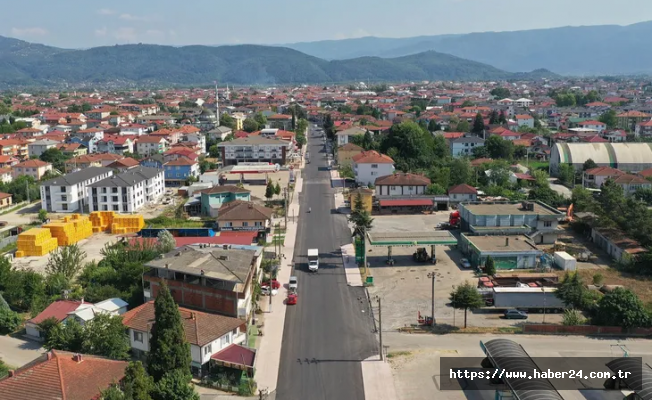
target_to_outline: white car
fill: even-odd
[[[289,283],[288,287],[290,291],[296,291],[298,288],[298,280],[296,276],[291,276],[289,279]]]
[[[460,260],[460,265],[461,263],[462,268],[468,269],[471,268],[471,265],[468,259],[464,258]]]
[[[261,294],[267,296],[271,295],[274,296],[278,293],[278,290],[274,289],[272,289],[268,286],[262,286],[261,289]]]

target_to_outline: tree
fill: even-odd
[[[504,159],[509,160],[513,157],[514,151],[514,146],[512,142],[501,137],[496,135],[492,135],[486,140],[485,145],[487,152],[491,158],[496,159]]]
[[[473,132],[477,134],[481,133],[485,130],[484,120],[483,116],[479,113],[477,113],[474,120],[472,131]]]
[[[46,150],[39,157],[41,161],[48,162],[52,164],[53,168],[59,171],[65,171],[65,161],[69,158],[61,152],[62,151],[54,147]]]
[[[117,315],[112,315],[104,313],[99,313],[92,320],[86,323],[83,330],[84,331],[82,347],[82,352],[88,354],[102,356],[113,359],[127,360],[129,357],[130,346],[128,337],[125,333],[125,329],[122,323],[122,317]]]
[[[221,154],[220,149],[216,143],[215,145],[211,145],[208,150],[209,154],[210,157],[215,158],[219,158]]]
[[[490,91],[490,95],[494,96],[495,100],[502,100],[502,99],[510,97],[510,93],[509,89],[501,87],[497,88],[495,88]]]
[[[225,113],[220,116],[220,125],[228,127],[232,129],[235,129],[235,120],[229,115]]]
[[[492,257],[488,256],[485,261],[485,264],[484,271],[487,275],[492,276],[496,274],[496,269],[494,261]]]
[[[297,132],[295,136],[295,138],[297,145],[301,148],[308,142],[304,133],[299,133]]]
[[[436,132],[441,130],[441,127],[434,118],[433,118],[429,120],[428,125],[428,130],[431,132]]]
[[[120,389],[117,383],[113,383],[105,390],[101,392],[100,400],[131,400],[131,398],[127,398],[123,392]]]
[[[496,110],[492,110],[490,114],[489,123],[490,125],[498,123],[498,114]]]
[[[250,133],[259,130],[259,126],[257,122],[253,119],[252,118],[248,118],[243,121],[243,130]]]
[[[451,160],[449,165],[450,175],[449,186],[453,186],[457,185],[471,182],[473,174],[473,170],[471,164],[467,159],[461,158],[456,158]]]
[[[558,168],[557,174],[560,180],[567,185],[574,185],[575,181],[575,170],[573,165],[569,164],[561,163]]]
[[[599,117],[599,121],[604,123],[608,126],[607,127],[611,129],[616,127],[618,122],[616,110],[610,109],[604,113]]]
[[[190,379],[190,367],[191,362],[190,347],[186,340],[183,325],[179,311],[167,285],[163,281],[155,302],[155,322],[151,330],[150,343],[150,351],[148,355],[148,372],[155,382],[161,381],[165,375],[177,372],[187,378],[186,384]]]
[[[465,132],[465,133],[470,131],[471,127],[468,121],[464,120],[462,120],[458,122],[455,129],[459,132]]]
[[[562,324],[566,326],[575,326],[584,324],[584,319],[580,311],[576,309],[565,309],[563,317]]]
[[[576,186],[572,191],[571,202],[575,211],[579,212],[589,210],[595,210],[597,206],[595,201],[591,192],[580,186]]]
[[[590,169],[596,168],[599,166],[590,158],[584,162],[583,167],[583,171],[586,171]]]
[[[44,347],[49,350],[53,349],[72,352],[82,352],[84,339],[84,328],[74,319],[69,319],[65,324],[59,323],[52,327],[50,331],[47,339],[44,343]]]
[[[555,296],[561,300],[568,307],[579,309],[584,309],[589,307],[590,305],[589,297],[587,295],[588,290],[584,284],[582,278],[576,272],[572,273],[567,272],[564,277],[555,294]]]
[[[38,213],[38,218],[40,222],[44,223],[47,221],[48,217],[48,215],[47,210],[43,209],[40,209]]]
[[[279,183],[277,181],[274,187],[274,195],[278,195],[277,196],[281,194],[281,188]]]
[[[260,112],[256,112],[253,117],[254,121],[258,123],[259,128],[262,129],[267,123],[267,118]]]
[[[503,110],[501,110],[499,115],[498,118],[498,123],[501,124],[506,124],[507,122],[507,120],[505,114]]]
[[[19,314],[15,312],[8,308],[0,308],[0,334],[6,334],[10,333],[15,332],[22,323],[22,319]]]
[[[163,376],[160,380],[156,380],[156,384],[151,397],[155,400],[199,400],[200,398],[191,385],[190,387],[190,377],[177,369],[171,371]]]
[[[624,328],[647,327],[651,326],[651,319],[649,313],[640,299],[630,290],[622,288],[618,288],[605,294],[600,300],[597,305],[597,309],[593,318],[593,322],[598,325],[609,326],[619,326]]]
[[[172,234],[167,230],[162,230],[157,236],[158,248],[161,253],[168,253],[176,248],[176,242]]]
[[[130,362],[125,371],[125,377],[123,381],[124,391],[125,397],[130,400],[150,400],[152,399],[150,395],[154,387],[153,381],[146,373],[145,369],[140,361],[133,362]]]
[[[451,302],[451,306],[456,309],[464,309],[464,328],[467,328],[467,312],[470,308],[472,310],[483,306],[484,302],[482,296],[472,284],[467,281],[453,290],[450,294],[449,298]]]
[[[489,154],[487,149],[486,146],[477,146],[473,148],[472,152],[472,156],[475,158],[485,158],[489,157]]]
[[[267,181],[267,183],[265,193],[265,197],[268,201],[272,199],[275,193],[275,188],[274,184],[271,179]]]
[[[440,185],[436,183],[433,183],[427,186],[425,194],[430,195],[441,195],[446,194],[446,188],[445,188]]]
[[[40,332],[41,337],[46,344],[50,339],[53,328],[59,325],[59,321],[55,317],[51,317],[44,320],[38,324],[38,328]]]
[[[83,263],[86,257],[86,253],[80,249],[76,243],[72,245],[61,247],[50,255],[46,267],[46,272],[51,275],[56,274],[60,274],[70,281],[80,272],[83,267]]]
[[[370,214],[363,206],[361,197],[359,194],[360,199],[356,199],[359,203],[357,204],[356,209],[352,211],[349,217],[349,221],[354,224],[353,231],[353,236],[358,238],[360,240],[364,241],[366,236],[366,232],[372,228],[373,222],[373,218],[371,218]]]

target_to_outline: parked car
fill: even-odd
[[[291,291],[296,291],[298,288],[298,280],[296,276],[291,276],[289,279],[289,283],[288,287],[290,290]]]
[[[462,268],[469,269],[472,267],[470,263],[467,258],[462,258],[460,261]]]
[[[281,286],[280,282],[279,282],[275,279],[274,279],[271,281],[272,285],[272,289],[279,289]],[[265,280],[267,281],[262,281],[260,284],[261,287],[269,287],[270,285],[270,281],[269,281]]]
[[[267,296],[271,295],[274,296],[278,293],[278,290],[274,289],[272,289],[270,290],[269,286],[264,286],[266,287],[261,287],[261,294]]]
[[[506,310],[504,313],[504,317],[507,319],[528,319],[528,315],[526,312],[514,309],[510,310]]]

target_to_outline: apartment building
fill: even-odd
[[[90,167],[52,179],[42,183],[40,187],[41,197],[41,208],[49,212],[60,213],[66,213],[83,212],[88,204],[87,199],[88,195],[87,186],[114,175],[112,169],[101,167]]]
[[[40,180],[44,176],[47,171],[52,171],[52,164],[36,159],[28,160],[13,166],[13,170],[14,178],[24,175],[32,176],[36,180]]]
[[[231,165],[236,165],[241,162],[271,162],[269,163],[284,165],[288,159],[292,148],[292,142],[273,138],[269,138],[250,136],[231,141],[223,142],[217,145],[221,152],[221,156],[224,166]]]
[[[89,185],[88,196],[88,202],[90,211],[113,211],[125,213],[131,213],[137,211],[147,204],[155,203],[160,200],[164,193],[164,171],[160,169],[151,168],[139,166],[125,171]]]

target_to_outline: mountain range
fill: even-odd
[[[432,50],[491,65],[500,69],[513,72],[544,68],[562,75],[627,75],[652,73],[652,54],[645,52],[647,39],[652,35],[652,21],[625,26],[612,25],[568,27],[506,32],[490,32],[449,35],[423,36],[406,38],[389,38],[367,37],[355,39],[334,40],[288,44],[284,46],[327,60],[346,59],[368,56],[385,57],[400,57]]]
[[[215,80],[235,84],[304,84],[368,81],[475,80],[504,80],[550,78],[557,76],[549,71],[539,69],[530,73],[507,72],[486,64],[430,50],[409,55],[387,58],[365,56],[352,59],[329,61],[285,47],[250,45],[218,46],[188,46],[180,47],[140,44],[99,47],[82,50],[61,49],[0,36],[0,87],[31,86],[99,85],[108,84],[119,86],[134,84],[143,85],[194,85],[209,84]]]

